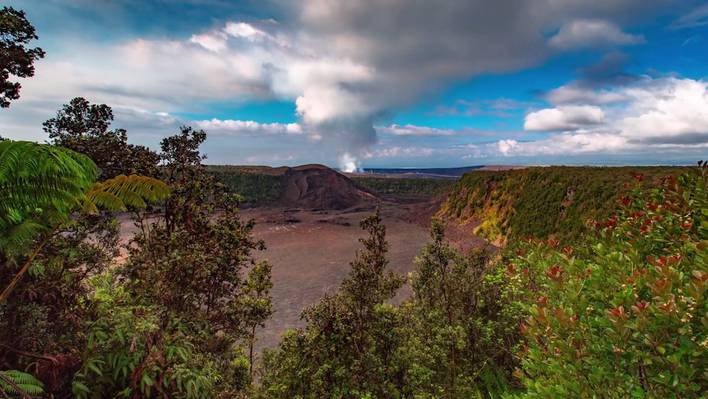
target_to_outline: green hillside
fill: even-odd
[[[221,183],[227,186],[231,192],[237,193],[243,197],[246,203],[262,205],[274,202],[279,198],[282,187],[282,178],[276,175],[252,171],[245,167],[231,166],[222,166],[210,165],[205,169],[211,174]]]
[[[440,211],[442,216],[464,223],[481,219],[481,224],[475,229],[475,233],[490,240],[504,241],[529,237],[544,238],[553,237],[563,240],[574,239],[585,229],[588,220],[607,218],[616,207],[619,194],[627,183],[633,182],[636,176],[642,175],[642,185],[657,185],[662,177],[679,174],[687,169],[678,167],[533,167],[524,169],[504,171],[476,171],[465,174],[452,189],[449,198]]]
[[[455,183],[455,179],[427,178],[402,178],[380,177],[362,177],[356,176],[351,178],[360,185],[381,196],[402,196],[423,198],[432,197],[443,193],[451,187]]]

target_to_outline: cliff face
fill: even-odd
[[[637,184],[648,186],[657,184],[660,177],[680,174],[683,169],[674,167],[534,167],[525,169],[504,171],[476,171],[465,174],[453,188],[438,215],[462,225],[468,225],[474,233],[498,244],[503,244],[510,239],[521,239],[531,237],[544,239],[552,237],[564,240],[572,240],[585,229],[590,220],[597,220],[609,217],[618,205],[618,199],[622,192]],[[641,183],[633,177],[643,175]]]

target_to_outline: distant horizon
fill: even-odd
[[[383,167],[375,166],[363,166],[359,168],[360,171],[383,170],[402,170],[406,169],[415,170],[432,170],[455,169],[477,168],[490,167],[690,167],[695,165],[699,160],[692,163],[648,163],[642,164],[636,163],[632,164],[628,163],[624,163],[610,164],[611,163],[602,164],[598,163],[594,164],[564,164],[560,163],[552,164],[511,163],[499,164],[494,163],[456,166],[388,166]],[[257,164],[221,163],[218,164],[206,162],[205,166],[222,166],[245,167],[267,167],[271,168],[294,167],[308,165],[322,165],[335,170],[340,170],[338,167],[322,163],[312,162],[307,162],[300,164],[267,165]]]

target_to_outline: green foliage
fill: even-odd
[[[82,97],[78,97],[73,99],[59,110],[56,116],[43,123],[44,130],[49,136],[53,144],[70,149],[88,156],[96,163],[100,171],[102,179],[109,179],[121,175],[140,175],[158,177],[159,172],[158,168],[159,156],[144,146],[135,145],[127,143],[127,132],[123,129],[108,130],[114,117],[112,110],[107,104],[92,104]]]
[[[332,296],[327,296],[302,314],[308,325],[305,329],[292,331],[286,334],[278,349],[265,353],[264,372],[261,394],[268,398],[381,397],[397,397],[399,390],[393,355],[397,346],[395,328],[401,323],[397,309],[385,303],[391,299],[402,283],[401,278],[387,271],[385,230],[378,213],[362,221],[361,227],[369,233],[361,241],[364,247],[351,264],[352,270],[342,284],[339,292]]]
[[[264,327],[265,322],[273,313],[272,299],[270,296],[270,291],[273,285],[271,278],[271,265],[266,262],[259,262],[250,269],[243,291],[243,295],[239,298],[239,307],[241,310],[241,318],[243,323],[248,331],[249,369],[250,378],[253,378],[254,362],[254,347],[256,339],[256,327]]]
[[[187,321],[176,316],[171,316],[165,319],[154,305],[140,303],[109,275],[94,279],[96,289],[93,300],[96,307],[97,319],[89,324],[87,345],[82,356],[84,360],[81,368],[74,378],[72,388],[73,394],[79,398],[128,397],[147,397],[164,396],[178,398],[191,398],[214,397],[218,386],[224,378],[215,359],[203,356],[197,350]]]
[[[682,168],[656,167],[632,167],[610,168],[586,167],[534,167],[519,170],[501,171],[476,171],[465,174],[453,188],[442,210],[443,215],[463,222],[473,219],[481,219],[484,224],[481,231],[491,237],[500,238],[504,241],[514,242],[531,237],[544,239],[552,236],[562,241],[574,240],[584,233],[588,220],[605,218],[611,214],[616,206],[616,199],[636,174],[642,174],[647,177],[643,184],[648,187],[656,184],[658,177],[669,174],[674,175],[681,173]]]
[[[167,392],[169,397],[233,397],[246,391],[250,383],[256,329],[272,314],[270,268],[266,262],[256,262],[252,253],[264,248],[263,242],[252,237],[254,222],[241,220],[236,207],[236,198],[210,176],[201,164],[203,157],[199,152],[199,147],[206,137],[205,132],[183,127],[178,134],[162,141],[165,179],[172,190],[160,214],[149,216],[138,213],[137,224],[140,230],[131,243],[128,260],[120,270],[122,286],[134,300],[134,305],[151,308],[143,312],[158,329],[142,334],[147,336],[141,361],[153,363],[167,359],[173,345],[189,353],[179,364],[172,366],[164,362],[150,374],[144,388],[132,381],[109,381],[125,389],[151,389],[146,395]],[[130,352],[126,342],[106,345],[111,356],[121,350]],[[243,344],[249,347],[248,358],[241,350]],[[135,369],[144,375],[147,369],[137,365]]]
[[[45,53],[41,48],[29,48],[25,47],[33,40],[38,39],[35,28],[26,18],[25,12],[11,7],[3,7],[0,11],[0,107],[5,108],[9,107],[11,101],[19,98],[21,86],[19,82],[8,81],[11,75],[21,78],[33,77],[35,72],[34,62],[44,57]]]
[[[32,242],[38,233],[45,232],[57,224],[68,220],[71,213],[79,204],[84,193],[94,182],[97,174],[96,167],[88,157],[63,148],[42,144],[20,141],[1,141],[0,149],[0,251],[13,251],[20,252]]]
[[[643,190],[639,187],[620,199],[621,208],[611,216],[595,223],[599,234],[588,234],[575,246],[556,249],[557,241],[529,244],[511,261],[509,268],[516,283],[526,291],[524,306],[529,315],[521,329],[525,336],[525,346],[521,352],[522,368],[518,373],[527,388],[526,397],[652,397],[702,397],[708,388],[707,314],[706,289],[708,285],[708,221],[708,199],[706,168],[678,178],[665,178],[659,188]]]
[[[455,184],[456,180],[443,178],[393,178],[373,177],[351,176],[352,180],[364,187],[382,196],[393,196],[398,197],[402,196],[417,197],[431,197],[446,193]]]
[[[517,294],[506,284],[504,273],[492,260],[491,253],[476,249],[465,255],[444,242],[442,225],[435,220],[431,230],[432,240],[421,252],[416,261],[417,267],[411,279],[414,296],[402,309],[405,316],[405,323],[401,331],[404,338],[398,352],[401,364],[405,366],[405,396],[416,397],[492,397],[508,390],[514,382],[511,374],[516,362],[511,355],[519,337],[517,326],[522,314],[521,309],[513,303]]]
[[[94,163],[86,156],[61,147],[22,141],[1,141],[0,149],[0,251],[10,251],[21,252],[41,233],[45,233],[60,224],[68,221],[71,213],[81,206],[87,211],[96,213],[99,206],[114,210],[125,210],[126,206],[145,208],[146,201],[154,201],[164,198],[168,192],[168,188],[158,180],[140,176],[119,176],[101,183],[94,183],[98,173]]]
[[[221,183],[228,187],[231,192],[241,195],[246,203],[258,205],[268,204],[277,201],[280,197],[283,185],[281,177],[267,174],[246,171],[242,168],[231,166],[216,166],[212,165],[205,169]]]
[[[24,278],[20,281],[0,313],[0,342],[13,348],[34,353],[64,353],[83,346],[84,319],[91,317],[91,305],[88,299],[91,289],[85,282],[85,277],[100,274],[110,266],[118,252],[118,224],[114,219],[106,216],[81,216],[64,225],[59,234],[53,235],[32,262]],[[0,286],[6,286],[16,270],[9,267],[0,272]],[[0,355],[0,361],[7,359]]]
[[[86,193],[83,205],[83,212],[96,214],[100,208],[113,211],[125,211],[129,208],[138,209],[145,209],[149,202],[156,202],[165,199],[169,195],[170,191],[169,187],[163,182],[159,180],[145,176],[133,175],[128,176],[120,175],[115,177],[93,185]]]
[[[0,371],[0,393],[4,393],[4,397],[16,397],[20,398],[40,396],[44,394],[44,385],[34,376],[28,373],[16,370],[6,370],[4,371]]]
[[[155,179],[138,176],[121,176],[99,184],[93,184],[96,172],[94,163],[84,156],[66,149],[28,142],[5,141],[0,143],[0,200],[4,202],[0,206],[0,261],[13,260],[22,256],[31,243],[39,239],[38,243],[0,295],[0,304],[5,302],[37,256],[54,234],[59,234],[61,227],[71,221],[72,212],[81,205],[86,212],[98,213],[97,205],[109,206],[121,211],[128,205],[143,208],[146,204],[144,198],[149,200],[164,198],[169,191],[165,184]]]
[[[270,264],[255,261],[251,253],[264,248],[264,244],[252,236],[253,222],[239,219],[236,197],[204,171],[199,147],[207,134],[186,127],[162,142],[164,168],[156,169],[157,158],[128,144],[124,130],[107,131],[113,114],[106,105],[92,105],[79,97],[44,125],[56,143],[91,155],[107,180],[96,183],[98,170],[89,157],[59,146],[7,141],[0,142],[0,238],[0,287],[6,287],[0,299],[0,364],[19,369],[34,369],[48,396],[89,398],[120,397],[230,398],[242,396],[251,384],[256,331],[272,313]],[[102,210],[134,212],[139,232],[130,246],[124,267],[110,267],[118,253],[118,222]],[[143,168],[163,175],[166,183],[151,177],[121,174]],[[166,200],[159,214],[146,215],[147,203]],[[2,392],[16,393],[2,384]]]
[[[490,242],[493,242],[502,238],[502,233],[501,231],[499,217],[493,211],[489,211],[485,214],[484,218],[478,227],[475,227],[474,234],[480,237],[485,239]]]
[[[492,262],[492,254],[484,251],[462,254],[444,242],[442,225],[434,223],[431,233],[433,241],[425,247],[416,261],[417,267],[410,280],[415,295],[400,307],[389,304],[401,282],[400,278],[384,271],[387,263],[384,229],[377,215],[361,223],[370,235],[361,241],[365,246],[352,264],[352,270],[335,295],[327,296],[303,314],[308,327],[286,333],[277,349],[265,353],[263,383],[260,394],[267,398],[374,397],[456,398],[469,397],[497,397],[519,385],[511,373],[518,364],[512,354],[519,339],[518,324],[524,314],[517,303],[520,292],[506,282],[506,270]]]

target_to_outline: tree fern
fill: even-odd
[[[0,250],[7,250],[11,244],[15,249],[28,242],[25,238],[34,236],[45,227],[58,220],[69,218],[70,213],[78,204],[84,193],[95,180],[98,172],[92,161],[85,156],[63,148],[23,141],[1,141],[0,146],[0,237]]]
[[[0,294],[0,304],[5,301],[28,269],[31,262],[50,238],[46,233],[58,230],[61,225],[69,220],[72,212],[80,208],[86,212],[95,213],[101,207],[110,210],[124,210],[128,207],[144,208],[148,201],[155,201],[166,197],[170,190],[162,181],[142,176],[118,176],[100,183],[95,183],[97,172],[95,164],[85,156],[63,148],[29,142],[2,141],[0,145],[0,252],[15,258],[27,254],[26,248],[44,233],[43,239],[39,242],[9,284]]]
[[[84,211],[90,213],[96,212],[100,208],[115,211],[125,211],[127,207],[140,208],[145,208],[148,202],[154,202],[166,198],[170,192],[169,187],[163,182],[157,179],[144,176],[134,175],[127,176],[121,175],[93,185],[86,194],[83,206]]]
[[[4,371],[0,371],[0,393],[4,393],[4,397],[12,397],[27,398],[38,397],[44,394],[44,387],[41,381],[40,381],[31,374],[16,370],[8,370]]]

